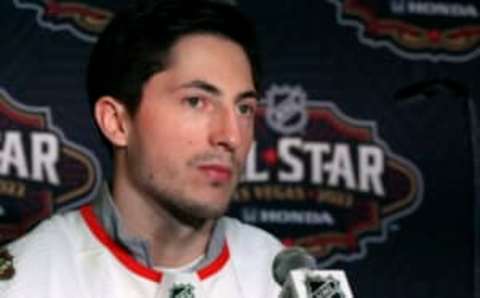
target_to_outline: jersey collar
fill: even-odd
[[[122,221],[120,215],[115,206],[107,184],[105,183],[94,202],[81,208],[81,214],[89,229],[99,242],[104,246],[125,266],[130,270],[146,278],[157,282],[161,281],[163,272],[154,270],[146,241],[129,236],[124,233],[122,227]],[[216,224],[204,258],[195,268],[192,268],[192,273],[196,274],[200,280],[206,279],[222,269],[224,265],[230,260],[230,254],[225,235],[225,225],[223,220],[218,220]]]

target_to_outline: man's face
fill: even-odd
[[[139,107],[135,115],[130,119],[128,141],[126,151],[129,181],[138,193],[168,209],[200,219],[216,218],[224,213],[240,176],[252,141],[254,125],[254,113],[256,106],[256,95],[249,61],[243,49],[235,43],[219,36],[204,34],[193,34],[181,38],[172,49],[167,69],[154,75],[145,83]]]

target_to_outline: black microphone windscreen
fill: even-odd
[[[315,258],[311,255],[304,249],[300,247],[292,247],[284,250],[277,254],[277,255],[274,259],[272,268],[273,276],[275,280],[279,285],[283,285],[288,277],[289,271],[302,268],[311,269],[316,269],[316,262]]]

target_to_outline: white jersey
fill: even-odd
[[[273,279],[271,271],[273,257],[282,249],[281,244],[269,234],[257,228],[227,217],[220,219],[225,227],[225,243],[218,257],[195,272],[184,273],[162,272],[151,269],[138,262],[113,240],[101,225],[91,206],[85,206],[80,210],[54,216],[40,224],[35,230],[9,245],[7,249],[12,254],[16,273],[11,279],[0,281],[0,297],[5,298],[156,298],[169,298],[253,298],[278,297],[280,288]]]

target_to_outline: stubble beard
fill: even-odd
[[[232,181],[226,185],[219,183],[213,183],[208,186],[225,192],[225,197],[218,200],[206,198],[199,198],[195,192],[195,188],[188,189],[188,181],[182,181],[181,176],[174,167],[170,167],[168,164],[163,167],[161,173],[156,171],[141,171],[149,167],[139,167],[140,162],[130,171],[131,178],[145,197],[147,203],[154,209],[159,208],[166,212],[180,222],[195,227],[199,227],[208,221],[215,220],[224,215],[228,208],[233,194],[239,181],[240,176],[243,171],[243,163],[229,156],[233,169]],[[187,168],[194,169],[199,162],[207,162],[218,158],[218,154],[206,153],[195,156],[186,163]]]
[[[144,189],[147,193],[147,196],[151,198],[153,204],[156,205],[166,211],[177,220],[192,227],[201,227],[208,221],[216,220],[225,214],[229,206],[231,197],[237,185],[237,181],[231,184],[225,198],[218,202],[211,203],[214,200],[199,200],[198,198],[192,197],[196,194],[189,194],[178,186],[175,187],[164,182],[156,182],[155,179],[149,179]],[[226,187],[219,185],[210,185],[210,187]]]

